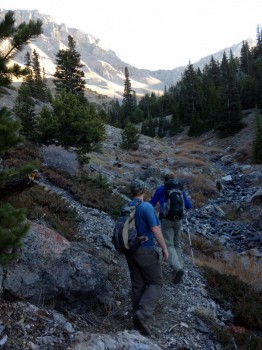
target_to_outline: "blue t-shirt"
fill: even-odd
[[[152,205],[150,203],[142,201],[142,203],[137,206],[136,213],[136,223],[137,231],[139,236],[147,236],[148,240],[144,242],[142,242],[141,246],[144,247],[151,247],[155,245],[154,237],[153,233],[150,229],[155,226],[159,226],[160,224],[159,220]],[[130,205],[134,205],[137,201],[141,201],[138,199],[134,199],[128,204]]]

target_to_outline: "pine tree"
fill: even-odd
[[[129,122],[124,129],[121,135],[122,137],[121,147],[124,149],[128,149],[137,150],[139,149],[139,142],[140,134],[138,130],[135,126],[135,125]]]
[[[6,204],[0,207],[0,265],[4,265],[13,260],[17,259],[17,253],[15,249],[21,247],[21,240],[28,230],[29,226],[25,221],[25,214],[23,209],[17,209],[13,208],[10,204]]]
[[[106,121],[111,125],[120,128],[121,126],[121,107],[119,103],[118,99],[116,99],[109,102],[109,105],[107,113],[108,120]]]
[[[35,103],[32,97],[31,98],[31,93],[30,86],[25,83],[22,83],[18,91],[18,93],[13,110],[17,118],[21,119],[21,133],[25,136],[27,140],[31,140],[32,141],[36,140],[37,121],[36,121],[34,109]]]
[[[39,54],[38,54],[35,49],[32,54],[32,59],[29,52],[26,53],[25,58],[25,65],[27,66],[28,70],[28,75],[25,77],[24,82],[29,88],[29,96],[39,100],[43,102],[51,102],[52,98],[50,89],[47,86],[45,76],[45,71],[42,72],[39,60]]]
[[[57,119],[54,115],[52,110],[46,106],[44,106],[41,110],[39,114],[37,132],[37,138],[43,143],[53,143],[56,138],[56,137],[58,130],[58,124]]]
[[[33,78],[32,97],[33,97],[43,102],[50,102],[51,100],[50,98],[51,94],[50,90],[48,88],[44,79],[44,73],[42,73],[40,64],[39,59],[39,54],[34,49],[32,56],[32,62]]]
[[[132,117],[136,106],[136,99],[133,97],[135,96],[132,91],[131,82],[129,76],[129,72],[127,67],[125,67],[125,76],[124,89],[122,105],[122,114],[121,127],[124,128],[128,123],[132,121]]]
[[[181,116],[181,121],[188,125],[194,119],[196,115],[202,116],[203,108],[203,100],[202,79],[201,72],[194,69],[193,65],[189,61],[189,63],[182,77],[179,88],[179,98],[180,102],[179,107],[179,116]],[[203,125],[203,121],[199,120],[199,124]]]
[[[29,88],[30,90],[30,96],[32,95],[33,91],[33,77],[32,64],[31,57],[29,52],[27,52],[24,59],[25,61],[25,66],[26,66],[28,70],[28,74],[25,76],[23,80]]]
[[[253,56],[255,60],[260,60],[262,57],[262,27],[258,25],[257,26],[256,43],[256,45],[253,50]]]
[[[23,137],[19,136],[19,131],[21,126],[19,121],[18,120],[14,120],[11,116],[11,111],[6,108],[7,107],[3,107],[0,111],[0,154],[1,154],[5,153],[8,149],[13,147],[17,145],[19,143],[23,141]]]
[[[256,164],[262,164],[262,115],[257,112],[259,111],[256,111],[256,116],[255,114],[256,122],[256,136],[253,145],[253,162]]]
[[[14,56],[15,52],[21,50],[25,44],[35,37],[41,34],[42,30],[42,25],[41,21],[31,21],[27,24],[23,23],[16,27],[15,26],[14,11],[8,11],[5,16],[4,20],[0,22],[0,87],[10,85],[12,76],[27,75],[28,69],[22,69],[16,64],[11,64],[10,59]],[[22,237],[27,233],[28,226],[25,222],[25,215],[22,209],[15,209],[8,204],[0,206],[0,264],[5,264],[17,257],[12,249],[20,246]],[[0,111],[0,154],[3,154],[11,147],[22,141],[19,131],[20,126],[19,122],[13,119],[9,110],[3,107]],[[0,171],[0,188],[14,171],[6,168],[4,171]],[[7,46],[1,46],[4,40],[9,43]]]
[[[76,43],[73,38],[70,34],[68,37],[68,49],[64,50],[59,50],[56,56],[56,61],[57,65],[55,74],[54,75],[55,78],[54,83],[55,83],[57,92],[64,90],[78,96],[82,97],[82,99],[84,95],[85,81],[83,78],[85,73],[80,69],[84,66],[80,62],[80,54],[76,50]]]
[[[142,124],[141,133],[144,135],[151,137],[155,137],[156,135],[155,124],[151,116],[147,117]]]
[[[56,129],[56,138],[60,144],[67,148],[72,146],[78,148],[80,153],[88,152],[97,147],[99,143],[103,141],[105,137],[105,127],[104,122],[99,113],[98,113],[93,105],[83,104],[74,93],[68,93],[63,89],[60,94],[57,95],[53,102],[53,113],[54,125]]]
[[[39,20],[36,21],[30,20],[28,24],[23,22],[17,27],[15,27],[15,19],[13,11],[8,11],[5,15],[4,19],[1,23],[0,30],[0,43],[3,43],[3,40],[7,41],[8,45],[4,47],[0,52],[0,86],[6,86],[10,85],[13,75],[17,76],[26,75],[28,74],[28,68],[23,69],[17,64],[11,64],[10,61],[12,59],[16,52],[22,50],[24,44],[28,42],[38,36],[42,33],[42,22]]]
[[[247,75],[251,75],[253,71],[253,60],[250,48],[248,42],[244,41],[243,41],[240,54],[240,66],[241,72],[247,74]]]
[[[220,114],[218,123],[219,137],[226,137],[234,134],[240,131],[242,127],[241,117],[241,113],[240,96],[236,78],[235,66],[232,61],[232,56],[229,61],[224,51],[221,66],[221,70],[222,82],[220,90]]]

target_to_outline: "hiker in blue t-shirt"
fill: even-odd
[[[147,237],[132,255],[126,255],[126,259],[129,267],[132,289],[133,316],[134,326],[137,329],[144,335],[150,335],[150,330],[146,322],[147,319],[152,316],[158,301],[161,295],[163,280],[162,270],[158,252],[155,248],[155,244],[154,237],[162,250],[164,259],[168,260],[168,252],[166,244],[161,231],[160,224],[153,207],[150,203],[143,201],[145,193],[145,185],[142,180],[136,179],[131,182],[130,188],[133,199],[129,204],[134,205],[137,201],[141,201],[136,210],[136,224],[138,235]]]
[[[160,204],[159,213],[159,217],[161,224],[162,231],[168,248],[169,256],[169,263],[173,270],[173,283],[177,284],[177,283],[181,282],[184,274],[182,257],[181,240],[182,220],[177,218],[171,219],[165,218],[163,213],[165,198],[165,194],[166,186],[161,184],[156,190],[150,202],[154,207],[155,207],[158,202]],[[182,192],[183,196],[185,209],[191,209],[192,205],[185,192]],[[165,175],[165,183],[176,178],[173,173],[169,173]]]

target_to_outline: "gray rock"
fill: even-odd
[[[51,299],[59,297],[60,301],[65,298],[70,301],[75,299],[74,295],[98,295],[103,291],[107,289],[107,273],[103,265],[92,256],[88,254],[76,244],[71,243],[58,234],[51,230],[35,223],[31,223],[31,228],[24,240],[24,245],[21,250],[19,260],[8,265],[4,270],[3,286],[4,290],[17,298],[29,301],[36,305],[44,304]]]

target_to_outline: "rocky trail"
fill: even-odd
[[[202,237],[208,242],[218,242],[227,250],[231,250],[243,256],[250,254],[261,263],[262,252],[261,193],[261,166],[238,164],[225,145],[224,150],[206,157],[212,174],[217,174],[217,196],[210,198],[204,206],[193,208],[188,215],[189,228],[184,222],[184,264],[185,275],[182,283],[174,285],[171,280],[171,271],[167,263],[162,261],[165,280],[161,299],[151,323],[152,335],[145,338],[132,328],[132,319],[130,291],[131,289],[127,266],[124,257],[114,250],[111,239],[114,222],[110,216],[96,209],[86,207],[77,201],[66,191],[51,183],[40,173],[36,184],[56,193],[68,202],[77,213],[79,219],[77,247],[58,236],[50,243],[61,244],[61,248],[67,247],[66,263],[73,272],[70,281],[74,296],[73,300],[66,299],[62,292],[54,291],[54,302],[47,305],[41,302],[33,304],[29,303],[26,298],[15,299],[9,290],[8,279],[13,270],[0,270],[0,286],[5,285],[4,298],[0,298],[0,348],[4,350],[155,350],[163,349],[184,350],[222,350],[223,348],[215,337],[214,326],[226,327],[233,324],[233,316],[231,310],[224,310],[208,296],[205,279],[202,270],[193,264],[191,253],[188,249],[188,228],[190,233]],[[143,176],[148,186],[155,186],[155,180],[165,169],[173,167],[176,157],[167,144],[144,137],[140,156],[124,155],[115,144],[119,143],[120,131],[109,127],[108,138],[104,146],[104,154],[96,154],[91,157],[90,169],[118,183],[122,179],[127,183],[134,174]],[[45,166],[55,166],[59,163],[62,169],[74,172],[76,159],[62,150],[64,158],[60,159],[56,149],[45,149]],[[109,288],[104,291],[106,295],[100,303],[91,303],[88,293],[79,296],[82,282],[106,285],[104,279],[108,279]],[[21,277],[21,293],[25,292],[26,288],[34,285],[36,279],[33,267],[26,278]],[[43,234],[55,235],[48,229],[42,217],[37,223],[41,229],[39,237]],[[231,142],[243,142],[250,132],[242,133]],[[114,167],[116,154],[120,157],[122,168]],[[158,158],[155,162],[158,169],[154,169],[150,163],[151,158]],[[96,267],[94,261],[103,263],[102,269]],[[60,256],[54,256],[55,262],[60,266]],[[23,276],[26,264],[18,272]],[[228,211],[232,211],[235,217],[229,217]],[[84,280],[82,274],[91,274]],[[45,276],[46,272],[42,266],[41,273]],[[82,248],[89,256],[82,254]],[[65,286],[54,285],[58,289]],[[33,224],[33,235],[36,228]],[[60,278],[58,269],[57,280]],[[249,221],[249,217],[256,218]]]
[[[219,345],[216,341],[209,326],[213,323],[222,323],[230,321],[232,314],[220,308],[213,300],[209,299],[205,287],[205,282],[200,270],[192,264],[192,260],[190,256],[185,256],[185,271],[184,282],[178,285],[173,285],[171,279],[171,270],[167,263],[163,262],[163,268],[165,279],[165,283],[161,300],[156,311],[155,316],[151,324],[152,334],[150,339],[162,349],[220,349]],[[109,250],[113,264],[121,264],[123,267],[122,275],[114,276],[115,280],[120,284],[120,288],[113,297],[116,303],[113,311],[107,315],[100,314],[96,320],[91,321],[92,316],[83,316],[80,323],[84,323],[88,320],[88,332],[99,332],[101,338],[103,333],[112,335],[127,330],[133,333],[138,333],[132,329],[131,305],[130,292],[130,284],[128,272],[124,258],[113,250],[111,239],[111,234],[114,222],[111,218],[95,209],[90,209],[82,205],[76,201],[65,191],[52,184],[42,176],[39,178],[39,184],[44,186],[48,190],[53,191],[69,202],[71,207],[77,210],[80,222],[79,225],[79,235],[85,238],[87,244],[95,246],[97,250],[98,255],[105,255],[104,250]],[[106,347],[93,344],[91,350],[106,349]],[[69,311],[77,315],[81,307],[76,306]],[[209,320],[208,323],[202,321],[203,315]],[[141,346],[136,349],[147,349],[146,345]],[[80,331],[84,331],[83,324]]]
[[[165,277],[165,283],[162,297],[151,324],[152,334],[150,339],[162,349],[222,349],[215,339],[212,329],[214,324],[223,326],[231,324],[233,315],[229,310],[224,310],[208,296],[205,286],[205,281],[200,269],[193,265],[191,256],[185,255],[185,274],[183,283],[174,286],[171,281],[171,272],[167,263],[163,262],[163,269]],[[69,202],[71,207],[77,211],[79,219],[79,235],[85,238],[85,243],[97,249],[97,254],[103,256],[106,249],[111,258],[111,264],[124,266],[120,275],[113,277],[121,286],[116,290],[113,296],[116,302],[113,310],[105,314],[97,312],[96,320],[92,320],[92,316],[88,315],[81,317],[78,313],[81,307],[77,306],[69,311],[78,316],[81,332],[85,333],[85,324],[87,323],[88,332],[97,333],[99,329],[100,338],[103,339],[103,334],[109,334],[113,336],[124,330],[132,333],[136,333],[132,328],[130,288],[128,273],[123,257],[114,252],[110,239],[114,221],[107,215],[95,209],[88,208],[76,201],[64,190],[52,184],[41,175],[38,181],[41,186],[56,193]],[[206,209],[194,209],[189,217],[189,228],[191,232],[196,232],[208,238],[222,232],[219,237],[227,235],[227,246],[237,249],[243,242],[246,244],[245,248],[249,247],[246,237],[240,232],[241,239],[236,240],[230,229],[229,224],[222,223],[219,215],[215,216]],[[249,181],[243,180],[241,175],[237,174],[234,166],[225,166],[220,164],[217,166],[224,167],[224,176],[231,176],[228,181],[224,181],[221,197],[211,202],[209,206],[213,208],[225,202],[236,203],[246,194],[250,199],[256,189],[242,184],[250,185]],[[241,230],[246,233],[257,232],[253,228],[242,225]],[[101,345],[96,345],[93,341],[92,350],[107,349]],[[252,238],[257,248],[261,248],[257,243],[256,237]],[[187,240],[187,233],[185,228],[184,236]],[[146,345],[137,348],[147,349]]]

